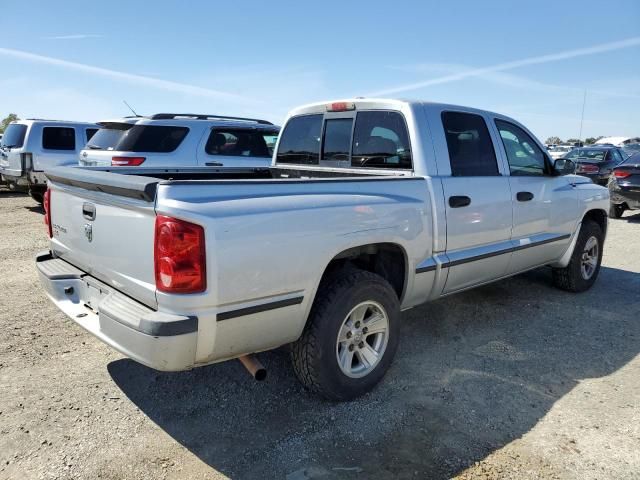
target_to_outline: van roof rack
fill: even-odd
[[[178,113],[159,113],[148,117],[153,120],[175,119],[180,117],[189,118],[200,120],[212,120],[216,119],[227,120],[237,120],[242,121],[253,122],[266,125],[272,125],[274,124],[266,120],[240,117],[228,116],[204,114]]]

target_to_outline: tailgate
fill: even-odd
[[[136,194],[136,188],[126,189],[127,177],[118,174],[115,184],[109,181],[114,174],[99,172],[104,178],[105,182],[82,180],[83,171],[58,177],[48,171],[49,182],[51,219],[53,235],[51,247],[54,254],[125,294],[153,308],[157,307],[155,291],[154,264],[154,234],[155,218],[154,199],[149,197],[150,184],[145,186],[146,194]],[[131,177],[129,183],[136,184],[142,177]]]

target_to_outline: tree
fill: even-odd
[[[3,133],[8,125],[10,123],[19,119],[17,115],[11,112],[8,116],[3,119],[0,123],[0,133]]]
[[[562,141],[559,137],[555,136],[552,136],[546,139],[545,144],[549,145],[550,144],[558,144],[562,143]]]
[[[597,140],[597,138],[593,137],[589,137],[585,139],[585,144],[589,145],[594,144]]]

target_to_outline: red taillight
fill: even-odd
[[[43,206],[45,211],[44,222],[46,226],[47,224],[49,238],[52,238],[53,234],[52,233],[51,208],[51,190],[47,189],[44,195],[43,202]]]
[[[595,165],[589,164],[579,164],[577,168],[577,173],[587,173],[591,174],[595,173],[599,173],[599,167]]]
[[[620,171],[616,170],[615,172],[614,170],[614,176],[617,178],[623,179],[628,177],[631,176],[631,173],[626,171]]]
[[[156,288],[162,292],[187,294],[203,292],[206,288],[206,266],[204,229],[199,225],[173,218],[159,215],[156,219],[155,226],[155,238],[154,255]]]
[[[352,102],[333,102],[335,103],[327,104],[326,106],[326,110],[332,112],[337,112],[344,111],[355,110],[355,104]]]
[[[147,159],[144,157],[133,157],[116,156],[112,157],[111,166],[138,166],[142,164]]]

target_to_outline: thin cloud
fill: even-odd
[[[43,39],[54,40],[75,40],[88,39],[103,38],[105,35],[97,34],[71,34],[67,35],[49,36],[42,37]]]
[[[482,67],[427,80],[388,88],[366,94],[366,96],[382,96],[389,95],[411,91],[435,85],[450,83],[471,77],[475,77],[503,71],[515,69],[520,67],[555,62],[583,56],[587,56],[636,46],[640,45],[640,37],[633,37],[624,40],[602,44],[590,47],[565,51],[556,53],[522,59],[486,67]]]
[[[245,97],[233,93],[212,89],[140,75],[74,62],[64,60],[52,57],[44,56],[18,50],[6,48],[0,48],[0,55],[41,64],[45,64],[105,77],[111,78],[124,81],[138,85],[142,85],[189,95],[193,95],[221,100],[230,100],[245,103],[253,101]]]
[[[619,91],[601,90],[577,86],[561,85],[546,83],[532,80],[523,76],[510,73],[505,73],[501,71],[486,72],[478,73],[474,77],[494,84],[521,89],[544,91],[568,91],[582,94],[586,89],[590,96],[596,95],[605,97],[640,98],[640,93],[628,92],[623,89]],[[427,64],[404,65],[391,65],[387,67],[392,70],[416,74],[447,74],[447,76],[473,71],[473,68],[467,65],[440,63],[425,63]]]

